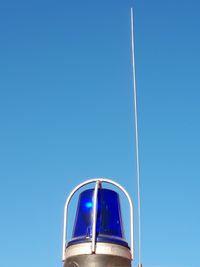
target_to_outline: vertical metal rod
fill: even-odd
[[[134,102],[134,111],[135,127],[135,131],[136,151],[136,162],[137,182],[137,186],[138,206],[138,247],[139,267],[141,266],[141,206],[140,187],[140,173],[139,154],[139,150],[138,131],[138,123],[137,104],[136,84],[136,77],[135,62],[134,43],[134,25],[133,12],[133,8],[131,8],[131,29],[132,49],[132,68],[133,82]]]

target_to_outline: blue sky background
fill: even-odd
[[[14,266],[19,267],[50,267],[61,266],[61,245],[64,202],[68,194],[79,183],[91,177],[108,177],[120,183],[131,193],[136,206],[135,143],[134,139],[131,61],[130,6],[135,6],[135,43],[136,57],[140,145],[142,205],[142,254],[144,267],[195,267],[200,266],[199,252],[200,240],[199,188],[200,184],[199,156],[200,146],[200,126],[199,122],[200,110],[200,33],[199,0],[172,0],[165,1],[151,0],[119,1],[33,0],[25,1],[4,0],[0,2],[0,194],[0,265],[6,267]],[[133,266],[138,264],[136,256]],[[126,209],[123,216],[127,218]],[[137,238],[135,244],[137,254]]]

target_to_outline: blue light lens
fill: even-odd
[[[128,246],[124,238],[123,226],[121,214],[120,202],[118,194],[114,191],[109,189],[102,188],[98,190],[97,203],[97,215],[96,232],[97,242],[108,242],[120,244],[126,246]],[[67,245],[84,242],[91,241],[92,236],[93,214],[93,201],[94,189],[89,189],[82,192],[79,197],[78,205],[74,227],[73,231],[72,240]]]

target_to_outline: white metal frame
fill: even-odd
[[[94,198],[93,219],[92,240],[91,253],[95,253],[96,249],[96,227],[97,207],[97,200],[98,188],[100,188],[102,182],[103,183],[108,183],[113,185],[119,188],[124,193],[128,200],[130,209],[130,224],[131,244],[131,256],[133,260],[133,258],[134,252],[133,254],[134,246],[134,237],[133,216],[133,206],[131,198],[126,190],[119,184],[111,180],[103,178],[95,178],[86,181],[80,184],[72,190],[67,199],[65,203],[64,212],[63,236],[62,255],[62,260],[65,261],[66,239],[67,241],[67,228],[68,208],[71,199],[76,192],[77,191],[84,186],[91,183],[96,183],[94,193]]]

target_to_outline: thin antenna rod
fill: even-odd
[[[141,258],[141,206],[140,187],[140,172],[139,155],[139,151],[138,132],[138,124],[137,105],[136,85],[136,79],[135,62],[134,43],[134,29],[133,12],[133,8],[131,8],[131,29],[132,49],[132,68],[133,82],[134,102],[134,111],[135,127],[135,131],[136,151],[136,162],[137,182],[137,186],[138,206],[138,257],[139,262],[138,267],[142,267]]]

